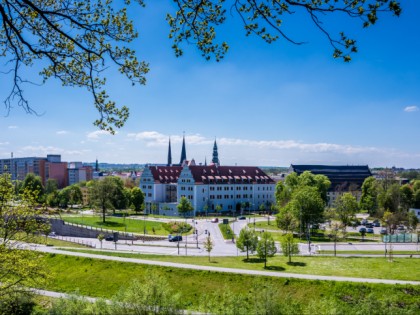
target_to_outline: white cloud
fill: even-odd
[[[242,147],[277,150],[297,150],[303,152],[322,153],[327,152],[345,154],[356,154],[377,152],[381,152],[380,149],[373,147],[368,147],[327,143],[322,142],[318,143],[306,143],[295,140],[254,140],[235,138],[217,138],[217,144],[228,147]],[[182,141],[182,137],[178,135],[169,136],[155,131],[143,131],[145,132],[133,133],[128,134],[127,137],[137,140],[145,142],[147,147],[158,146],[167,146],[169,138],[170,136],[172,144],[180,143]],[[207,138],[199,134],[185,136],[187,146],[194,145],[204,145],[208,146],[213,144],[214,138]]]
[[[172,144],[181,143],[183,138],[182,136],[176,135],[167,135],[160,133],[156,131],[145,131],[143,132],[135,133],[131,133],[127,134],[127,137],[132,138],[136,140],[146,142],[146,146],[167,146],[170,137]],[[204,137],[199,134],[195,134],[191,135],[186,135],[185,140],[188,145],[199,145],[208,144],[212,143],[211,140]]]
[[[59,135],[64,135],[69,134],[69,132],[65,130],[59,130],[61,131],[57,131],[56,134]]]
[[[91,132],[86,135],[88,139],[89,140],[97,140],[102,136],[108,136],[112,135],[108,132],[104,130],[98,130]],[[117,135],[117,132],[116,133]]]
[[[404,108],[404,111],[407,112],[414,112],[419,111],[419,108],[416,106],[408,106]]]
[[[12,125],[7,127],[10,129],[17,129],[18,127],[14,125]]]
[[[0,142],[0,145],[8,145],[11,143],[7,142]]]

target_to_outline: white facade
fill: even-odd
[[[182,167],[162,167],[154,166],[146,167],[140,179],[140,187],[145,194],[146,212],[165,215],[178,215],[176,205],[182,197],[186,197],[191,203],[194,209],[194,215],[198,212],[214,212],[219,209],[223,212],[239,212],[245,210],[258,210],[263,203],[267,210],[274,202],[275,182],[257,167],[220,166],[190,166],[186,165]]]

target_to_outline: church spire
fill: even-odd
[[[180,161],[180,165],[182,165],[185,160],[187,160],[186,152],[185,143],[185,132],[184,132],[182,145],[181,156]]]
[[[216,140],[215,138],[213,149],[213,154],[212,163],[216,165],[220,165],[220,162],[218,156],[218,150]]]
[[[99,167],[98,160],[96,157],[95,167],[95,171],[98,172],[99,172]]]
[[[172,165],[172,161],[171,146],[171,141],[169,136],[168,156],[167,165],[167,166],[171,166]]]

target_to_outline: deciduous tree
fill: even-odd
[[[277,251],[274,240],[271,234],[267,232],[263,232],[259,240],[257,245],[257,249],[258,257],[262,259],[264,259],[264,268],[268,267],[267,266],[267,260],[269,257],[273,257]]]
[[[240,231],[240,233],[236,243],[237,248],[238,248],[242,251],[246,251],[247,257],[247,261],[249,258],[249,252],[253,252],[256,250],[258,242],[258,238],[256,234],[253,230],[246,228],[245,228]]]
[[[92,181],[89,188],[89,194],[90,200],[93,206],[101,211],[104,224],[106,221],[106,214],[108,209],[114,209],[114,195],[115,189],[114,181],[109,177],[105,177],[104,179]]]
[[[22,244],[30,241],[30,237],[35,233],[41,233],[49,226],[49,222],[41,218],[41,213],[36,208],[38,196],[36,192],[28,188],[22,191],[19,196],[15,196],[14,187],[9,174],[0,175],[0,282],[0,298],[13,292],[25,291],[27,287],[36,287],[42,284],[48,276],[39,254],[34,251],[18,249]]]
[[[131,202],[134,207],[134,209],[136,212],[140,212],[142,208],[144,201],[144,194],[142,191],[139,187],[133,187],[131,190]]]
[[[344,228],[350,225],[356,214],[358,209],[358,204],[356,198],[350,193],[345,193],[338,197],[335,204],[335,209],[332,210],[333,214],[333,219],[336,219],[340,221]]]
[[[189,200],[185,197],[181,197],[179,204],[177,206],[178,211],[180,215],[185,216],[190,212],[194,210],[194,209],[192,205]]]
[[[214,245],[214,244],[210,236],[211,235],[208,235],[205,240],[203,244],[204,249],[206,250],[208,254],[209,261],[209,263],[211,259],[210,257],[212,249],[213,251]]]
[[[299,253],[299,249],[298,244],[294,237],[292,233],[287,233],[282,237],[280,242],[281,244],[282,251],[284,256],[288,257],[289,261],[290,264],[291,262],[292,256],[297,254]]]

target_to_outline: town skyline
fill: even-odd
[[[25,94],[31,105],[41,116],[29,115],[16,106],[9,112],[3,111],[0,123],[0,156],[7,159],[12,151],[17,156],[41,156],[51,153],[61,154],[68,161],[93,161],[98,157],[101,161],[128,163],[165,163],[168,137],[173,139],[173,155],[179,157],[182,131],[186,131],[188,157],[201,161],[211,157],[211,144],[217,137],[222,164],[286,166],[290,164],[343,164],[368,165],[372,167],[391,167],[420,168],[420,145],[416,137],[420,132],[420,61],[417,57],[420,46],[416,13],[420,8],[420,3],[407,2],[399,19],[388,14],[381,15],[376,25],[363,31],[360,25],[349,25],[348,32],[357,37],[359,51],[348,64],[331,57],[331,50],[324,38],[314,31],[306,29],[299,19],[285,24],[296,38],[309,43],[298,47],[282,41],[268,45],[253,37],[246,38],[242,29],[235,19],[217,34],[229,42],[230,50],[222,62],[205,61],[193,46],[185,47],[185,56],[179,59],[174,56],[168,36],[168,29],[164,19],[168,4],[149,3],[146,10],[133,6],[130,16],[137,19],[135,25],[141,37],[132,44],[140,58],[150,62],[151,71],[147,76],[147,86],[133,88],[128,81],[114,75],[113,68],[108,69],[108,93],[121,105],[129,105],[131,112],[130,117],[125,126],[113,137],[95,128],[92,123],[97,117],[90,95],[85,91],[64,87],[52,80],[41,86],[24,85]],[[7,95],[10,79],[6,74],[0,77],[0,96]],[[37,83],[38,67],[21,70]],[[336,22],[338,29],[347,27],[334,16],[329,22]],[[1,64],[0,71],[6,71],[7,67]]]

